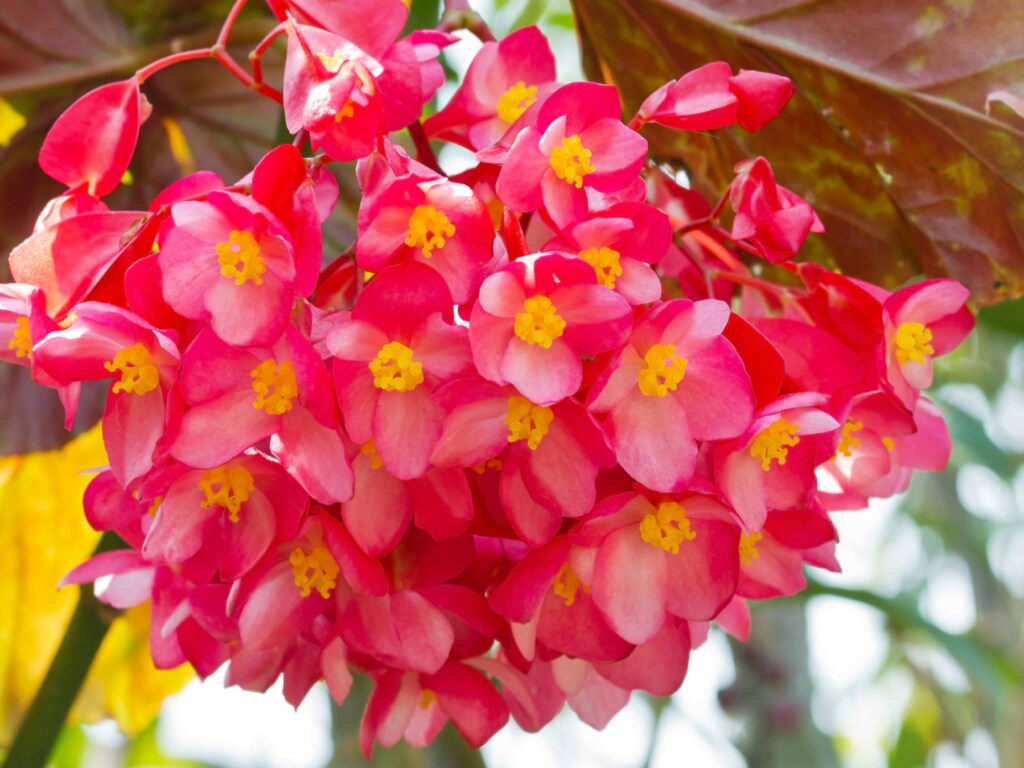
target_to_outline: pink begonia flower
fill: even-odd
[[[624,348],[609,363],[590,391],[588,406],[592,411],[609,413],[603,425],[621,466],[634,478],[653,490],[669,492],[685,489],[693,476],[697,452],[696,440],[718,440],[736,437],[746,431],[755,411],[752,385],[743,363],[733,346],[721,335],[731,317],[728,305],[716,300],[691,301],[680,299],[663,303],[640,318]]]
[[[647,141],[621,123],[618,90],[613,86],[582,82],[564,86],[550,95],[538,109],[535,126],[528,126],[518,134],[505,159],[497,181],[498,195],[512,211],[520,212],[533,211],[543,206],[556,225],[564,227],[582,218],[587,210],[587,188],[610,195],[624,189],[637,178],[647,151]]]
[[[349,450],[355,481],[354,496],[341,504],[341,517],[353,537],[363,550],[373,557],[384,555],[395,548],[415,514],[416,525],[438,539],[454,538],[466,532],[473,519],[473,502],[469,485],[464,473],[458,469],[429,470],[420,477],[407,481],[401,481],[386,470],[372,440]]]
[[[974,326],[974,318],[965,303],[969,296],[969,290],[956,281],[947,279],[934,279],[921,282],[895,292],[884,302],[882,310],[885,338],[884,347],[879,350],[878,364],[884,383],[907,408],[912,408],[920,390],[932,385],[932,357],[947,354],[960,344]]]
[[[806,585],[803,568],[805,562],[820,566],[826,566],[812,554],[814,549],[834,544],[838,538],[835,529],[824,510],[819,506],[814,504],[789,511],[771,511],[760,531],[745,531],[741,533],[739,545],[740,568],[737,595],[752,599],[763,599],[791,595],[802,590]]]
[[[113,472],[122,486],[127,486],[151,468],[157,444],[164,433],[167,396],[178,375],[180,355],[175,341],[128,311],[105,304],[87,302],[75,306],[75,319],[68,328],[48,334],[32,348],[33,362],[60,385],[67,386],[74,382],[112,378],[103,420],[104,442]]]
[[[643,102],[634,121],[637,126],[651,122],[682,130],[710,130],[730,126],[738,122],[745,130],[756,132],[778,115],[795,91],[788,77],[752,70],[741,70],[735,77],[726,62],[712,62],[696,69],[660,87]]]
[[[951,441],[942,413],[934,403],[923,397],[918,398],[910,415],[888,392],[871,392],[856,398],[850,407],[833,460],[823,465],[819,471],[834,481],[832,486],[820,478],[818,495],[829,510],[862,508],[870,497],[887,497],[905,490],[909,482],[912,470],[941,471],[946,467],[951,451]]]
[[[76,413],[81,386],[79,382],[72,382],[65,385],[60,384],[39,367],[33,365],[32,348],[35,342],[58,329],[57,325],[45,312],[45,297],[42,291],[34,286],[11,283],[0,285],[0,361],[31,368],[34,380],[46,386],[56,389],[65,411],[65,429],[71,429]]]
[[[276,342],[287,326],[293,300],[296,269],[292,244],[284,227],[269,210],[248,196],[215,190],[210,192],[205,202],[188,201],[175,204],[170,211],[174,225],[167,234],[156,257],[162,280],[162,293],[169,307],[184,317],[209,323],[216,334],[227,343],[239,346],[267,346]]]
[[[770,509],[792,509],[804,506],[815,488],[815,467],[831,457],[826,451],[835,441],[833,437],[840,424],[822,408],[827,404],[826,396],[807,392],[784,395],[761,409],[742,436],[714,446],[714,478],[747,531],[760,531]]]
[[[387,594],[387,577],[379,562],[362,552],[342,524],[315,505],[297,537],[279,544],[260,566],[250,571],[238,582],[228,606],[231,615],[236,615],[242,644],[256,651],[290,645],[298,635],[313,629],[314,622],[323,615],[333,622],[340,606],[351,600],[352,590],[379,595]]]
[[[327,337],[327,346],[334,357],[333,366],[337,394],[348,435],[359,445],[372,440],[385,468],[402,481],[421,476],[427,469],[430,452],[440,433],[444,412],[431,398],[433,391],[444,381],[467,372],[471,364],[466,329],[452,324],[453,306],[449,290],[437,272],[418,262],[412,261],[388,267],[370,281],[357,300],[349,320],[338,325]]]
[[[499,486],[502,510],[518,536],[532,546],[538,546],[549,540],[559,529],[564,518],[577,518],[591,511],[596,498],[596,480],[599,469],[613,465],[615,458],[606,445],[601,429],[582,405],[574,400],[566,399],[550,406],[537,405],[511,387],[505,387],[474,377],[455,381],[438,391],[436,399],[448,412],[442,427],[442,434],[431,454],[431,462],[438,466],[483,469],[495,462],[501,466]]]
[[[511,384],[528,399],[539,405],[547,406],[573,394],[579,389],[582,379],[581,355],[593,355],[615,348],[625,340],[632,322],[632,313],[627,302],[617,293],[597,284],[594,269],[582,259],[556,254],[538,254],[513,262],[485,280],[471,315],[469,336],[475,365],[482,376],[499,384]]]
[[[574,253],[593,266],[599,283],[618,292],[632,305],[651,303],[661,298],[662,288],[659,278],[648,265],[659,261],[667,251],[672,239],[672,229],[668,219],[662,212],[647,204],[626,202],[616,204],[566,229],[560,236],[546,243],[541,250]]]
[[[530,551],[489,595],[489,604],[501,615],[513,623],[513,636],[525,657],[534,659],[535,648],[521,646],[525,642],[532,639],[548,650],[593,662],[617,661],[633,652],[634,645],[618,636],[596,607],[589,585],[583,583],[572,567],[573,557],[593,557],[593,550],[573,548],[568,538],[561,536],[538,548]],[[530,625],[527,637],[521,628],[517,633],[516,625]]]
[[[797,195],[776,183],[771,167],[764,157],[738,162],[735,168],[737,175],[730,188],[730,202],[735,212],[731,235],[734,240],[748,240],[766,260],[774,264],[786,261],[798,253],[809,233],[821,233],[825,231],[820,219],[808,203]]]
[[[390,180],[386,187],[374,194],[368,194],[359,212],[356,257],[360,268],[377,273],[387,264],[410,260],[420,261],[435,269],[444,279],[456,304],[461,304],[473,297],[483,278],[482,269],[493,257],[494,228],[487,209],[468,187],[442,179],[406,176]]]
[[[308,497],[279,464],[255,452],[247,452],[223,465],[206,470],[189,469],[174,480],[154,505],[156,516],[142,546],[143,556],[155,563],[176,565],[198,555],[216,560],[221,578],[228,582],[237,580],[255,565],[276,539],[288,539],[294,536],[308,504]]]
[[[392,747],[402,737],[417,747],[429,744],[449,719],[471,748],[478,749],[508,721],[509,713],[505,701],[485,675],[464,663],[452,660],[434,674],[388,671],[375,675],[375,686],[367,704],[360,728],[360,746],[367,759],[371,759],[375,740],[385,747]]]
[[[138,78],[107,84],[86,93],[59,116],[48,132],[40,151],[39,162],[44,172],[71,188],[84,187],[92,197],[99,197],[109,194],[119,185],[132,157],[138,137],[140,124],[148,117],[151,109],[140,93]]]
[[[570,541],[581,547],[597,548],[594,559],[574,558],[573,567],[582,583],[589,584],[593,599],[614,630],[626,641],[639,644],[652,639],[661,629],[668,614],[685,619],[702,621],[714,618],[734,595],[738,576],[740,530],[729,510],[711,496],[688,494],[668,496],[625,493],[607,498],[570,536]]]
[[[352,497],[352,476],[339,431],[338,417],[331,393],[330,377],[319,355],[302,335],[290,326],[276,343],[266,348],[241,348],[228,346],[209,329],[203,329],[184,353],[179,384],[181,396],[187,406],[176,432],[169,437],[169,452],[175,459],[198,469],[210,469],[227,463],[248,448],[272,436],[269,449],[310,495],[323,503],[333,503]]]
[[[380,63],[351,42],[328,32],[315,28],[289,22],[288,47],[284,78],[284,105],[286,125],[290,132],[308,131],[313,149],[322,148],[331,158],[340,161],[348,161],[368,156],[379,136],[387,132],[386,117],[381,93],[376,79],[384,72]]]
[[[494,144],[523,114],[530,106],[554,90],[556,74],[555,60],[547,40],[537,27],[531,26],[517,30],[498,42],[486,41],[469,66],[461,85],[446,106],[424,122],[424,129],[430,137],[459,144],[478,151]]]

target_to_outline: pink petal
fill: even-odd
[[[600,547],[595,561],[593,582],[591,586],[593,598],[615,631],[624,639],[633,643],[646,642],[657,634],[665,620],[665,605],[669,590],[665,553],[642,540],[638,527],[627,526],[611,534]]]

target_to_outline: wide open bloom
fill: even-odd
[[[496,461],[500,468],[499,490],[503,515],[522,539],[532,546],[543,544],[557,532],[565,518],[577,518],[591,511],[596,498],[596,480],[599,469],[611,466],[614,460],[599,426],[581,404],[569,398],[549,406],[537,405],[509,386],[500,386],[476,377],[455,381],[438,391],[437,399],[448,411],[441,436],[430,455],[432,463],[444,467],[484,468]]]
[[[254,451],[249,451],[223,465],[205,470],[186,468],[155,502],[156,516],[142,546],[142,554],[152,562],[174,564],[183,562],[197,555],[214,560],[222,579],[230,583],[241,577],[264,555],[276,539],[289,539],[296,534],[300,520],[308,505],[308,496],[278,463]]]
[[[596,605],[619,636],[632,643],[642,643],[654,637],[666,622],[666,614],[689,620],[705,621],[714,618],[734,595],[738,576],[740,531],[730,511],[712,496],[689,494],[667,496],[628,493],[615,495],[600,503],[593,514],[569,536],[572,544],[597,549],[593,561],[578,556],[571,564],[580,580],[589,585]]]
[[[668,492],[685,489],[693,476],[697,453],[696,440],[725,439],[738,436],[749,426],[755,409],[752,384],[742,361],[732,345],[721,335],[731,317],[728,305],[716,300],[691,301],[680,298],[660,305],[638,320],[627,343],[595,382],[587,399],[590,410],[608,413],[603,425],[621,466],[634,478],[653,490]]]
[[[151,468],[157,443],[164,434],[167,395],[178,374],[180,353],[174,340],[128,311],[106,304],[87,302],[76,306],[74,320],[68,328],[50,333],[32,348],[34,362],[60,385],[66,386],[74,382],[112,378],[103,419],[103,433],[112,471],[122,486],[127,486]]]
[[[330,376],[311,343],[290,325],[280,339],[269,347],[238,348],[226,345],[208,328],[200,333],[185,352],[179,385],[182,398],[189,407],[182,416],[179,428],[171,438],[169,452],[175,459],[198,469],[210,469],[226,464],[247,449],[272,436],[270,450],[311,496],[324,503],[333,503],[352,497],[352,476],[339,432],[338,416],[331,394]]]
[[[162,295],[172,309],[184,317],[209,323],[216,334],[230,344],[241,346],[267,346],[278,340],[287,325],[294,297],[295,266],[291,241],[285,228],[269,210],[247,196],[216,190],[210,192],[205,202],[179,202],[170,209],[174,225],[167,234],[156,258],[162,278]]]
[[[452,324],[453,306],[448,288],[436,271],[418,262],[407,262],[386,268],[366,285],[349,318],[342,321],[329,335],[326,343],[332,355],[336,389],[347,433],[359,445],[372,441],[383,464],[393,476],[403,480],[419,477],[427,470],[429,454],[440,433],[444,413],[430,395],[444,381],[467,372],[471,362],[466,330]]]
[[[519,133],[508,152],[497,181],[498,195],[512,211],[523,212],[544,208],[557,226],[564,227],[582,218],[587,210],[587,189],[607,194],[620,192],[636,180],[646,153],[647,141],[621,123],[618,91],[614,87],[592,83],[575,83],[563,87],[551,94],[539,108],[535,126],[529,126]]]
[[[384,189],[369,191],[360,209],[356,255],[359,267],[377,273],[387,264],[410,260],[420,261],[435,269],[444,279],[455,302],[461,304],[470,300],[483,278],[483,268],[493,257],[494,228],[487,207],[468,187],[438,178],[426,178],[411,175],[389,180]]]
[[[575,393],[582,382],[582,355],[593,355],[613,349],[623,342],[630,329],[632,315],[628,303],[617,293],[598,284],[594,269],[584,260],[559,254],[537,254],[513,262],[485,280],[471,316],[469,335],[476,367],[483,376],[499,384],[511,384],[528,399],[539,405],[550,405]]]
[[[464,80],[445,108],[424,121],[424,128],[430,136],[460,144],[474,150],[484,149],[498,141],[530,106],[551,92],[555,86],[555,61],[547,40],[535,26],[517,30],[498,42],[485,42],[468,68]]]
[[[543,250],[575,253],[594,268],[598,283],[614,290],[633,305],[653,302],[661,298],[662,288],[660,280],[648,264],[658,262],[671,245],[672,229],[668,219],[662,212],[647,204],[626,202],[616,204],[584,220],[574,224],[544,246]]]
[[[821,408],[826,404],[826,396],[804,392],[781,397],[761,409],[743,435],[715,446],[715,480],[747,530],[760,531],[769,509],[791,509],[805,506],[815,487],[815,467],[830,457],[825,451],[833,444],[832,435],[839,427],[838,422]]]
[[[947,279],[937,279],[924,281],[896,292],[883,303],[882,312],[885,335],[884,348],[879,351],[879,368],[884,376],[884,383],[907,408],[913,408],[919,390],[930,386],[932,379],[932,358],[948,353],[960,344],[974,326],[974,318],[965,304],[970,291],[956,281]]]

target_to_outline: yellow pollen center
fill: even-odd
[[[292,566],[295,586],[300,589],[301,597],[309,596],[314,588],[323,598],[328,598],[332,589],[336,587],[336,578],[339,572],[339,567],[332,555],[324,546],[317,546],[308,554],[300,547],[296,547],[290,554],[289,561]]]
[[[119,350],[112,361],[104,363],[105,369],[112,373],[120,372],[121,380],[115,383],[113,389],[113,393],[128,392],[140,395],[145,394],[157,388],[159,384],[159,373],[146,347],[141,342]]]
[[[333,54],[327,54],[319,51],[316,55],[327,70],[333,74],[337,74],[347,61],[346,57],[341,49],[336,49]]]
[[[776,460],[779,465],[785,465],[789,447],[797,445],[800,439],[795,435],[799,430],[799,426],[781,417],[766,428],[757,433],[751,445],[750,452],[752,456],[760,461],[764,471],[770,470],[772,460]]]
[[[499,100],[496,108],[498,116],[506,123],[513,123],[525,112],[527,108],[535,102],[537,93],[537,86],[526,86],[525,81],[519,81],[506,91]]]
[[[546,349],[550,348],[554,340],[558,338],[563,334],[566,324],[563,318],[557,314],[556,308],[548,297],[542,295],[538,295],[524,300],[524,312],[515,315],[515,334],[526,343],[538,345]]]
[[[928,361],[928,355],[933,355],[935,351],[931,344],[932,338],[932,332],[924,325],[917,322],[904,322],[899,325],[896,336],[896,356],[901,365],[911,361],[922,364]]]
[[[389,342],[382,347],[376,358],[368,362],[369,368],[373,375],[375,386],[385,391],[407,392],[414,390],[424,379],[422,368],[422,364],[413,360],[411,349],[398,342]]]
[[[233,279],[237,286],[243,285],[248,279],[259,285],[262,285],[262,276],[266,270],[265,260],[259,255],[260,249],[251,232],[246,231],[231,230],[228,241],[217,244],[216,248],[222,276]]]
[[[535,451],[546,434],[554,417],[550,407],[536,405],[526,398],[521,396],[511,396],[508,400],[508,407],[506,421],[509,428],[508,442],[513,443],[526,439],[530,449]]]
[[[598,248],[594,247],[581,252],[578,255],[595,269],[597,279],[599,284],[611,289],[615,289],[616,279],[624,273],[620,263],[620,253],[616,250],[605,247]]]
[[[292,363],[286,362],[280,365],[273,359],[266,359],[251,372],[252,386],[257,395],[253,403],[254,409],[263,409],[270,415],[281,415],[292,409],[292,401],[299,393]]]
[[[380,469],[382,466],[382,460],[375,446],[375,441],[372,439],[361,445],[360,449],[361,453],[369,458],[371,469]]]
[[[161,505],[163,500],[163,495],[155,497],[147,511],[148,516],[152,518],[156,515]]]
[[[437,699],[435,692],[432,690],[424,687],[421,691],[421,695],[418,703],[421,708],[425,710],[429,708]]]
[[[684,508],[676,502],[664,502],[659,505],[655,513],[649,513],[641,520],[639,528],[642,539],[653,546],[658,547],[672,554],[678,554],[680,545],[684,540],[691,541],[696,537],[696,532],[692,531]]]
[[[242,466],[229,464],[206,471],[198,481],[198,488],[206,495],[200,506],[207,509],[215,504],[228,509],[230,522],[238,523],[241,504],[246,502],[255,486],[252,475]]]
[[[550,155],[550,164],[558,177],[580,189],[583,184],[583,178],[586,174],[594,172],[596,168],[589,163],[592,153],[583,146],[578,134],[563,138],[561,146],[553,149]]]
[[[853,433],[863,429],[863,423],[855,420],[851,418],[847,418],[842,429],[840,440],[837,446],[837,456],[840,453],[847,457],[852,455],[853,450],[857,449],[861,446],[859,440]]]
[[[649,396],[666,397],[669,391],[675,391],[684,377],[687,364],[687,358],[675,354],[675,345],[668,345],[656,344],[650,348],[643,358],[647,366],[639,372],[638,379],[639,387],[642,393]]]
[[[754,559],[758,558],[759,554],[756,545],[763,537],[762,532],[742,532],[739,542],[739,555],[742,566],[750,566]]]
[[[499,471],[503,470],[503,462],[499,459],[493,458],[472,467],[471,468],[477,475],[482,475],[489,469],[493,469]]]
[[[13,332],[13,336],[8,344],[8,348],[15,350],[17,358],[31,358],[31,343],[28,319],[27,317],[18,317],[16,321],[16,326]]]
[[[566,607],[574,605],[578,589],[582,587],[585,593],[589,593],[591,589],[584,585],[578,576],[571,567],[567,561],[557,573],[553,582],[553,590],[556,595],[564,599]]]
[[[446,238],[450,238],[455,235],[456,229],[444,212],[438,210],[432,205],[418,205],[413,211],[409,221],[409,229],[404,243],[411,247],[420,249],[425,258],[430,258],[434,249],[441,249],[445,246]]]
[[[895,444],[893,438],[884,436],[880,438],[880,439],[885,448],[890,452],[894,450]]]

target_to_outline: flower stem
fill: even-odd
[[[4,762],[4,768],[44,768],[62,727],[84,681],[92,662],[111,623],[119,612],[99,602],[90,589],[83,589],[62,641],[42,683],[20,727]],[[106,532],[102,536],[94,554],[126,547],[124,543],[114,532]]]

